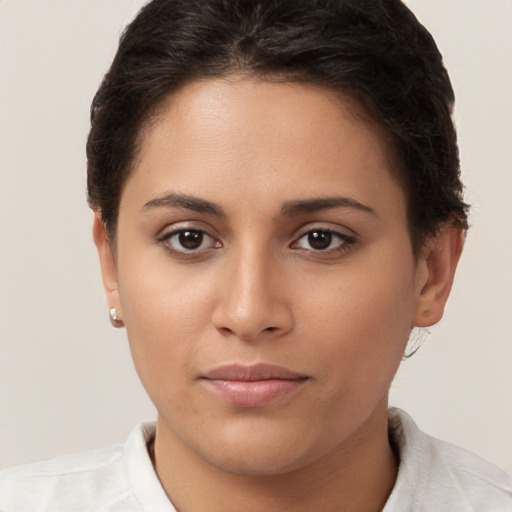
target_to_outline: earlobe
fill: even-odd
[[[457,265],[462,251],[464,239],[464,231],[446,223],[439,231],[437,235],[427,240],[424,252],[418,263],[418,286],[419,292],[413,321],[413,325],[417,327],[428,327],[440,321],[443,315],[445,306],[451,290]]]
[[[99,212],[96,212],[93,220],[93,238],[98,251],[103,283],[109,308],[110,321],[114,327],[121,327],[124,325],[121,319],[122,315],[118,284],[116,262],[112,249],[107,236],[105,225],[102,220]],[[112,314],[115,310],[115,315]]]

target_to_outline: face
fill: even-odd
[[[245,78],[191,83],[169,99],[156,120],[145,130],[135,167],[123,189],[118,220],[116,262],[103,247],[102,267],[110,305],[115,305],[126,326],[135,365],[145,388],[159,411],[157,438],[184,448],[215,467],[250,475],[291,471],[357,445],[384,425],[388,390],[403,353],[411,327],[425,314],[425,291],[432,280],[427,259],[414,260],[407,224],[406,197],[393,172],[393,161],[386,138],[378,127],[357,114],[357,105],[329,91],[304,85],[272,83]]]

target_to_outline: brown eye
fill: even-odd
[[[170,250],[176,253],[194,253],[192,252],[207,250],[213,248],[218,247],[218,242],[205,231],[192,229],[179,229],[163,236],[160,241],[164,243]]]
[[[204,233],[200,231],[181,231],[178,235],[178,241],[181,246],[185,249],[192,250],[200,248],[203,242],[204,237]]]
[[[332,233],[324,231],[314,231],[307,234],[308,243],[310,247],[316,250],[323,250],[327,249],[331,245],[332,239]]]
[[[292,246],[292,247],[313,252],[322,252],[329,253],[333,251],[340,252],[346,249],[355,242],[354,238],[332,230],[326,229],[313,229],[303,234]]]

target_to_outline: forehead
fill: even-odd
[[[137,182],[136,191],[147,196],[160,194],[167,189],[180,188],[179,192],[196,195],[217,196],[219,201],[241,196],[254,197],[261,192],[263,203],[271,199],[285,201],[295,199],[295,195],[326,196],[334,187],[362,201],[361,195],[378,197],[385,190],[396,188],[395,163],[392,148],[385,130],[370,118],[356,101],[335,91],[315,86],[295,83],[280,83],[248,78],[231,78],[190,83],[167,99],[151,122],[146,126],[140,141],[138,157],[128,182]],[[228,185],[237,191],[228,198],[221,197]],[[392,192],[403,202],[403,193],[400,187]]]
[[[394,159],[393,145],[390,133],[373,118],[368,108],[353,96],[343,91],[314,84],[290,81],[278,78],[254,77],[250,75],[229,75],[221,78],[197,81],[186,84],[163,100],[141,132],[142,146],[148,138],[154,137],[156,128],[160,127],[160,132],[178,123],[184,137],[197,135],[184,130],[198,128],[209,131],[212,137],[219,131],[219,120],[224,123],[226,130],[234,128],[236,124],[247,132],[248,127],[268,126],[285,129],[288,137],[305,136],[308,129],[313,137],[331,127],[333,120],[342,121],[337,124],[339,129],[343,122],[349,119],[353,123],[367,126],[366,134],[383,139],[383,149],[390,158]]]

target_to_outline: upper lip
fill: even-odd
[[[306,379],[307,376],[296,372],[281,366],[263,363],[250,365],[236,364],[231,364],[220,366],[211,370],[204,374],[203,378],[211,380],[221,380],[244,381],[250,382],[255,381],[278,379],[283,380],[291,380]]]

